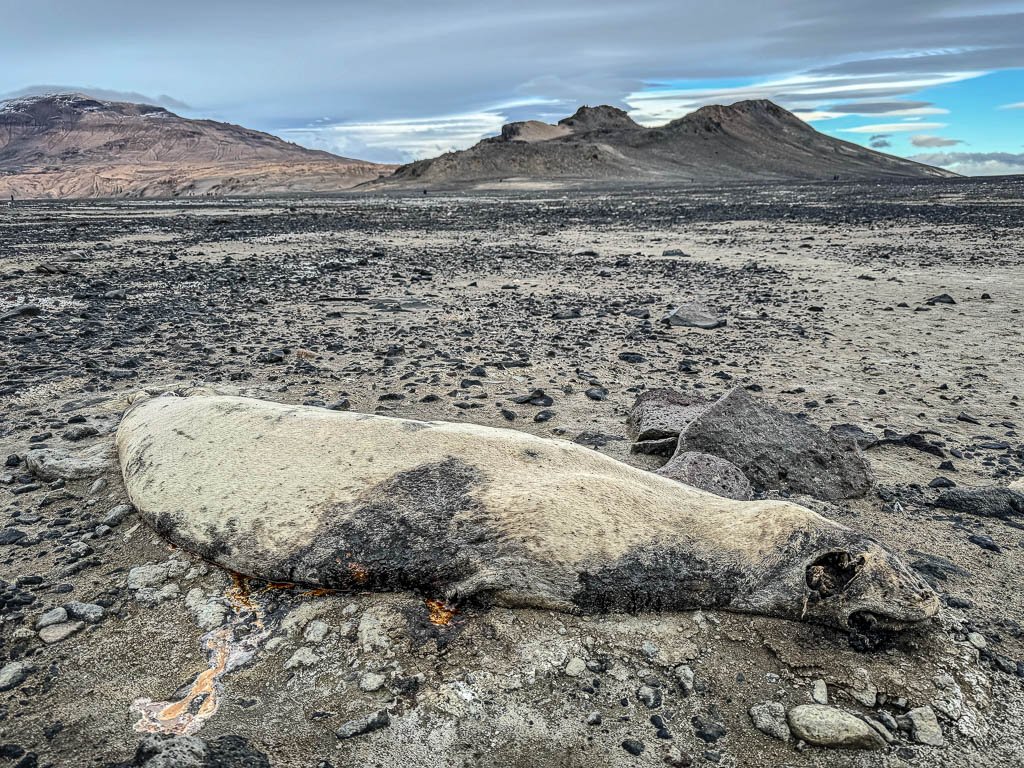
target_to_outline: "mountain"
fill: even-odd
[[[953,177],[954,173],[878,152],[822,134],[786,110],[767,100],[742,101],[730,106],[707,106],[660,127],[644,128],[633,121],[624,111],[610,106],[584,107],[554,126],[537,120],[504,125],[501,135],[484,140],[469,149],[402,166],[382,183],[403,185],[459,185],[502,180],[541,180],[565,182],[616,181],[705,183],[784,180],[915,179]]]
[[[184,118],[158,106],[98,99],[80,94],[58,93],[0,101],[0,199],[9,198],[138,197],[153,197],[334,191],[351,187],[390,172],[395,167],[354,160],[298,146],[271,135],[226,123]]]

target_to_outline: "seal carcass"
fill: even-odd
[[[161,397],[144,401],[127,411],[116,434],[119,459],[130,499],[149,523],[170,541],[224,567],[252,577],[342,589],[410,590],[447,601],[540,607],[573,612],[680,610],[710,607],[858,627],[864,622],[896,627],[931,617],[938,607],[936,594],[893,554],[872,539],[795,504],[776,501],[735,502],[625,464],[574,443],[477,425],[420,421],[281,404],[232,396]]]

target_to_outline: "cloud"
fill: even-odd
[[[945,128],[948,125],[944,123],[935,123],[912,121],[914,122],[874,124],[842,129],[843,132],[850,133],[865,133],[869,134],[886,133],[907,132]]]
[[[922,101],[860,101],[832,105],[828,109],[832,112],[854,115],[890,114],[933,107],[932,102]]]
[[[872,137],[869,141],[869,145],[871,148],[878,149],[888,148],[892,146],[892,144],[887,138],[879,137]]]
[[[924,89],[958,82],[980,76],[983,72],[958,72],[904,78],[900,75],[826,76],[796,75],[747,85],[700,89],[667,87],[654,83],[647,89],[629,94],[624,98],[634,120],[645,125],[656,125],[676,118],[707,104],[729,103],[747,99],[770,99],[806,115],[813,120],[844,116],[834,109],[818,110],[819,105],[832,101],[905,95]],[[938,112],[929,107],[918,107],[903,111],[906,115],[944,114],[945,110]]]
[[[413,119],[316,125],[311,127],[280,130],[277,134],[288,140],[341,155],[385,162],[406,162],[435,156],[474,144],[484,137],[497,134],[507,119],[505,115],[497,112],[474,113]]]
[[[1013,103],[1004,105],[999,108],[1001,109],[1024,109],[1024,102]]]
[[[926,164],[939,166],[969,176],[1024,174],[1024,153],[991,152],[987,153],[945,152],[947,153],[929,153],[913,155],[909,159]]]
[[[175,98],[165,95],[153,97],[130,91],[119,91],[92,87],[49,85],[32,85],[9,92],[0,95],[0,101],[4,100],[57,93],[78,93],[96,99],[108,101],[118,101],[147,104],[164,107],[170,109],[190,110],[189,105]]]
[[[953,146],[960,144],[967,143],[962,140],[945,138],[937,136],[925,135],[914,135],[910,140],[912,145],[919,148],[937,148]]]

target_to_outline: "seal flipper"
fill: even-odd
[[[512,608],[537,608],[578,614],[579,608],[563,596],[567,593],[550,580],[537,573],[535,567],[532,573],[520,562],[514,563],[495,561],[466,578],[450,586],[445,593],[445,602],[465,605],[469,603],[486,606],[494,605]]]

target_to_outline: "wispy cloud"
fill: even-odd
[[[948,147],[966,143],[962,140],[929,135],[915,135],[909,140],[914,147],[923,148],[935,148]]]
[[[843,132],[849,133],[868,134],[906,132],[925,130],[931,130],[945,128],[948,124],[933,122],[906,122],[898,123],[874,124],[842,129]]]
[[[1004,105],[999,108],[1001,109],[1024,109],[1024,102],[1013,103]]]
[[[486,136],[497,134],[506,120],[506,116],[498,112],[478,112],[473,113],[411,119],[312,125],[308,127],[282,130],[276,133],[287,139],[308,146],[347,156],[372,158],[383,161],[404,162],[430,157],[470,146]]]
[[[804,119],[821,120],[856,114],[879,114],[878,111],[858,113],[824,106],[834,101],[905,96],[927,88],[968,80],[986,74],[980,71],[972,71],[918,76],[909,78],[898,75],[796,75],[748,85],[700,89],[671,88],[654,82],[645,90],[635,92],[624,97],[632,118],[644,125],[655,125],[677,118],[706,104],[725,103],[749,99],[769,99],[783,103],[801,114]],[[901,116],[945,114],[946,110],[929,106],[899,107],[885,114]]]

